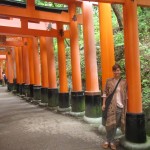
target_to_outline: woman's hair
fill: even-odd
[[[121,66],[118,64],[116,64],[112,66],[112,70],[115,71],[119,68],[121,71]]]

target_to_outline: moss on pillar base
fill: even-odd
[[[84,112],[85,110],[85,103],[84,92],[82,91],[78,92],[71,92],[71,100],[72,112]]]
[[[17,91],[17,83],[16,79],[13,79],[13,90],[16,91]]]
[[[25,95],[26,97],[30,97],[30,85],[29,84],[25,84],[24,86],[25,90]]]
[[[85,116],[91,118],[99,118],[101,115],[101,100],[100,93],[86,93],[85,96]]]
[[[22,95],[25,95],[25,83],[22,83]]]
[[[51,107],[57,107],[58,105],[58,89],[57,88],[55,89],[48,89],[48,106]]]
[[[59,108],[69,108],[70,107],[69,94],[70,93],[59,93]]]
[[[14,84],[13,83],[9,83],[8,81],[7,85],[7,89],[8,91],[12,91],[14,86]]]
[[[48,101],[48,88],[46,88],[42,87],[41,90],[41,103],[46,103],[47,105]]]
[[[16,87],[17,91],[15,92],[19,93],[19,84],[17,82]]]
[[[40,100],[41,98],[41,86],[34,85],[33,88],[33,99],[36,100]]]
[[[30,97],[33,97],[33,86],[34,85],[30,84]]]
[[[142,143],[146,142],[146,138],[145,123],[145,115],[143,113],[135,114],[131,113],[127,113],[126,116],[126,132],[125,136],[127,140],[127,141],[135,143]]]
[[[20,84],[19,85],[19,94],[22,95],[23,91],[23,87],[22,86],[24,85]]]

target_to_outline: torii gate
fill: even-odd
[[[125,43],[126,72],[129,92],[128,95],[129,100],[128,103],[128,107],[126,133],[126,140],[130,142],[136,143],[146,143],[146,138],[144,120],[144,116],[142,112],[142,106],[140,74],[139,50],[138,47],[138,35],[137,10],[137,6],[145,6],[150,7],[150,1],[146,0],[90,0],[94,2],[99,2],[99,6],[101,13],[100,15],[105,14],[104,12],[109,4],[102,4],[105,3],[117,3],[123,5],[124,21]],[[18,34],[24,34],[28,35],[35,34],[32,29],[28,29],[27,25],[28,19],[39,20],[44,20],[65,23],[70,23],[69,14],[65,13],[58,15],[51,13],[40,12],[34,9],[35,4],[33,0],[27,0],[27,9],[19,8],[13,8],[5,6],[0,6],[0,14],[4,15],[13,16],[21,18],[22,25],[21,29],[16,29],[9,27],[0,27],[0,32],[2,33],[13,34],[17,33]],[[93,30],[87,31],[92,28],[92,18],[90,20],[91,9],[91,5],[89,1],[87,2],[81,0],[75,1],[77,0],[46,0],[48,1],[68,4],[72,11],[76,2],[77,6],[82,6],[83,10],[83,25],[88,24],[88,28],[84,27],[84,37],[86,37],[85,41],[89,47],[86,47],[87,51],[85,52],[91,52],[91,49],[94,48],[93,35]],[[94,73],[96,69],[94,60],[95,56],[91,57],[87,54],[86,59],[87,67],[91,62],[94,70],[93,73],[89,72],[90,68],[86,71],[87,75],[87,79],[86,94],[86,101],[89,102],[89,99],[93,98],[95,102],[96,101],[98,94],[95,93],[99,92],[97,81],[95,80],[92,83],[90,79],[93,75],[95,79],[97,79],[96,73]],[[106,66],[106,65],[102,60],[102,67],[103,71],[107,69],[108,74],[103,73],[103,84],[105,81],[105,79],[111,75],[111,71],[110,66]],[[109,52],[109,54],[113,54],[113,52],[107,49],[107,45],[103,45],[101,40],[102,48],[102,57],[108,59],[105,52]],[[57,31],[53,31],[47,32],[41,31],[36,35],[43,35],[58,36]],[[91,21],[90,25],[85,18],[87,18]],[[87,117],[91,117],[87,111],[86,113]],[[142,149],[146,149],[144,144],[142,144]],[[77,89],[78,91],[82,91],[78,86]],[[111,63],[115,62],[114,61],[112,56]],[[130,145],[127,145],[126,149],[129,149]],[[103,37],[104,36],[109,33],[103,33]],[[130,146],[136,149],[136,146]],[[59,45],[62,46],[62,41]],[[104,22],[104,26],[106,25]],[[70,17],[73,18],[73,16]],[[73,34],[70,35],[73,36]]]

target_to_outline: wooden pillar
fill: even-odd
[[[33,55],[34,71],[34,81],[33,94],[34,100],[40,100],[41,98],[41,78],[40,63],[40,57],[38,47],[38,39],[37,37],[33,37]]]
[[[12,91],[13,89],[13,84],[14,74],[14,70],[12,58],[12,52],[10,49],[7,55],[7,59],[8,73],[8,91]]]
[[[18,94],[19,92],[19,87],[20,79],[20,75],[19,64],[20,66],[19,59],[19,47],[15,47],[15,55],[16,69],[16,89]]]
[[[28,50],[29,64],[30,82],[29,89],[30,87],[30,97],[33,97],[33,92],[34,78],[34,64],[35,66],[33,59],[34,56],[33,53],[34,55],[33,50],[33,38],[29,38],[27,39],[28,41]]]
[[[85,120],[89,118],[93,118],[93,120],[98,121],[100,120],[100,95],[98,81],[98,74],[96,56],[96,47],[94,37],[94,27],[93,16],[92,3],[90,2],[83,2],[82,6],[83,12],[83,26],[84,44],[85,62],[86,79],[86,83],[85,100]]]
[[[41,63],[41,78],[42,82],[41,95],[41,106],[42,104],[43,102],[43,105],[47,105],[48,101],[48,73],[47,58],[47,48],[46,37],[40,37],[40,47]]]
[[[68,110],[70,105],[69,101],[68,84],[67,80],[66,63],[65,46],[64,42],[63,31],[63,26],[60,22],[58,25],[57,23],[58,37],[58,57],[59,73],[59,83],[60,87],[59,92],[59,110],[61,111]]]
[[[74,3],[70,3],[69,7],[70,21],[70,38],[71,52],[71,56],[72,74],[72,90],[71,94],[72,108],[72,112],[77,113],[82,112],[82,114],[85,110],[85,106],[84,93],[82,90],[81,74],[80,61],[79,43],[78,32],[78,25],[76,13],[76,4]]]
[[[24,84],[23,86],[24,82],[24,76],[23,78],[24,74],[23,68],[24,70],[23,65],[23,48],[21,47],[20,46],[18,50],[19,64],[19,72],[20,76],[19,85],[19,92],[21,96],[23,93],[23,88]]]
[[[47,48],[47,55],[48,71],[48,78],[49,82],[48,93],[48,105],[50,108],[53,107],[57,107],[58,105],[58,91],[56,79],[56,75],[55,60],[54,54],[53,43],[53,38],[49,37],[46,38]]]
[[[24,70],[23,70],[25,75],[24,78],[25,76],[24,80],[25,78],[24,92],[24,93],[26,97],[30,97],[30,77],[29,62],[29,56],[28,52],[29,54],[28,49],[28,38],[23,38],[24,45],[23,48],[23,56]]]
[[[98,6],[99,6],[100,30],[100,36],[101,54],[101,58],[102,76],[102,88],[103,90],[106,83],[106,79],[113,77],[112,66],[113,66],[115,62],[114,54],[114,50],[113,33],[112,26],[111,9],[111,4],[101,3],[99,3]],[[107,17],[107,22],[106,20]]]
[[[126,121],[126,140],[130,142],[137,143],[142,143],[146,142],[145,123],[144,115],[142,112],[142,102],[141,87],[140,68],[140,62],[139,55],[140,57],[139,48],[138,28],[137,8],[137,1],[126,0],[124,5],[123,6],[124,27],[125,43],[125,52],[126,72],[127,76],[128,92],[128,99],[127,108],[128,108],[127,112]]]

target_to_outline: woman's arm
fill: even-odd
[[[107,89],[108,85],[108,81],[107,79],[106,84],[103,92],[102,99],[103,97],[102,107],[102,111],[106,110],[105,109],[105,104],[108,91],[107,92],[108,88]]]

